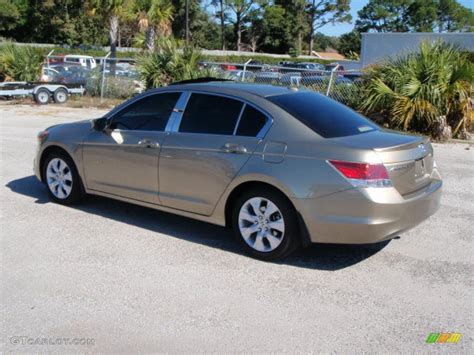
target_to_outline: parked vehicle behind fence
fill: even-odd
[[[93,69],[97,67],[96,61],[95,60],[92,56],[80,55],[65,55],[64,58],[64,63],[69,63],[78,64],[89,69]]]
[[[43,67],[42,70],[40,78],[40,82],[55,82],[59,80],[60,72],[55,69],[51,68]]]

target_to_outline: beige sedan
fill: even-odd
[[[86,193],[104,196],[233,228],[238,240],[251,255],[268,260],[284,257],[299,247],[314,243],[373,243],[389,239],[418,224],[434,213],[439,207],[442,182],[434,160],[432,146],[426,138],[386,131],[345,106],[314,92],[273,86],[220,82],[181,84],[148,91],[120,105],[101,118],[54,126],[40,132],[35,168],[36,175],[47,187],[52,199],[63,204],[77,203]]]

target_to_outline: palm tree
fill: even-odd
[[[392,124],[405,130],[413,130],[426,133],[439,129],[439,125],[445,123],[450,125],[454,135],[464,130],[467,123],[469,104],[474,76],[473,66],[467,55],[461,48],[441,42],[430,43],[425,41],[420,47],[420,51],[390,60],[381,66],[377,66],[369,70],[367,83],[362,100],[361,109],[368,114],[382,112],[387,116]]]
[[[173,14],[174,8],[172,4],[169,0],[138,0],[133,2],[132,9],[133,13],[137,15],[139,28],[145,35],[145,46],[149,51],[153,51],[155,47],[155,39],[156,35],[167,36],[171,33],[171,22],[173,18]]]
[[[161,38],[157,44],[157,50],[153,52],[142,53],[138,58],[138,68],[142,80],[145,84],[147,89],[160,86],[167,85],[173,82],[178,81],[218,75],[218,73],[199,69],[199,63],[202,59],[202,55],[200,51],[191,46],[186,47],[180,50],[180,43],[171,38]]]
[[[94,7],[94,11],[102,12],[107,19],[109,23],[109,36],[111,57],[113,60],[116,56],[116,48],[119,32],[119,17],[124,5],[125,0],[92,0],[92,4]],[[115,61],[112,61],[111,66],[111,74],[114,75],[115,71]]]

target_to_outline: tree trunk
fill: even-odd
[[[145,33],[145,41],[146,47],[148,51],[153,52],[155,48],[155,35],[156,35],[154,26],[148,26]]]
[[[241,25],[241,16],[239,12],[236,17],[236,23],[237,41],[237,51],[239,51],[240,53],[241,47],[241,36],[242,32]]]
[[[315,12],[315,0],[313,0],[312,4],[310,20],[309,26],[310,24],[309,41],[309,55],[312,55],[313,48],[314,42],[314,32]]]
[[[257,36],[253,35],[252,34],[251,41],[251,48],[253,53],[255,53],[257,49],[257,44],[258,40]]]
[[[116,68],[116,60],[115,62],[116,54],[116,46],[118,35],[119,24],[119,20],[117,15],[114,14],[110,16],[109,24],[110,48],[111,55],[110,57],[112,60],[110,66],[110,74],[111,76],[115,76]]]
[[[226,49],[225,42],[225,20],[224,7],[223,0],[220,0],[220,16],[221,34],[221,49],[224,50]]]
[[[297,42],[297,49],[299,56],[302,52],[302,33],[300,30],[298,33],[297,39],[298,37]]]

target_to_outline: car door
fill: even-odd
[[[165,128],[181,93],[177,92],[170,92],[149,95],[138,100],[125,107],[110,118],[109,125],[103,132],[93,131],[86,137],[83,146],[83,153],[85,180],[89,189],[103,192],[136,200],[159,204],[158,191],[158,163],[161,144],[165,136]]]
[[[257,147],[264,132],[271,123],[271,119],[248,103],[232,98],[216,95],[195,92],[191,93],[184,110],[177,119],[174,131],[167,136],[162,147],[159,165],[160,199],[163,205],[178,209],[210,216],[223,192]]]

